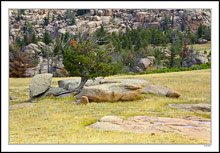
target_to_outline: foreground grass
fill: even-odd
[[[182,96],[178,99],[174,99],[160,96],[156,96],[148,94],[143,94],[139,100],[131,102],[105,103],[91,103],[86,106],[77,106],[73,104],[74,99],[72,97],[59,99],[52,97],[38,99],[35,104],[31,107],[18,108],[10,109],[9,116],[9,125],[10,131],[9,135],[10,139],[10,144],[75,144],[107,144],[178,144],[211,143],[204,140],[198,140],[182,136],[174,133],[172,134],[162,133],[151,136],[150,134],[138,134],[122,132],[114,132],[94,130],[86,127],[100,119],[102,117],[108,115],[113,115],[129,117],[138,115],[155,116],[178,117],[183,117],[187,115],[210,118],[210,115],[193,112],[189,112],[167,107],[166,104],[177,103],[210,103],[211,93],[211,81],[210,70],[199,70],[197,71],[177,72],[161,74],[157,74],[137,75],[133,76],[129,75],[120,75],[108,77],[109,79],[120,78],[129,78],[144,79],[156,84],[163,85],[180,92]],[[26,99],[28,99],[28,95],[24,94],[31,80],[29,77],[25,79],[10,79],[10,89],[12,93],[19,97]],[[70,79],[68,78],[52,78],[52,86],[57,86],[57,81],[63,79]],[[19,89],[20,93],[14,93],[14,89]],[[12,105],[20,102],[8,102]]]

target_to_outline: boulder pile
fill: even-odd
[[[32,99],[38,97],[42,97],[54,95],[58,98],[72,96],[77,99],[81,99],[76,104],[87,104],[90,102],[109,102],[128,101],[132,101],[138,99],[142,93],[146,93],[169,97],[177,98],[181,95],[177,91],[170,89],[167,87],[152,84],[152,83],[145,80],[137,79],[104,79],[98,78],[94,80],[88,80],[85,85],[81,92],[76,95],[73,94],[74,90],[80,84],[80,79],[73,79],[59,80],[58,83],[59,87],[51,87],[52,74],[46,73],[44,74],[39,74],[33,77],[31,82],[29,86],[30,92],[30,98]]]

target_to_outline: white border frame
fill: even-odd
[[[219,51],[219,6],[219,2],[203,2],[205,1],[197,2],[172,2],[168,1],[147,2],[139,1],[135,2],[130,1],[118,2],[102,2],[98,1],[93,2],[89,1],[75,2],[66,2],[64,1],[60,2],[56,1],[52,2],[45,1],[37,2],[33,1],[25,2],[10,1],[12,2],[1,2],[1,20],[2,18],[1,27],[1,53],[2,77],[1,83],[2,83],[1,89],[2,93],[1,100],[1,120],[2,124],[1,139],[2,139],[1,144],[2,151],[130,151],[196,151],[219,151],[219,94]],[[9,38],[8,31],[8,8],[40,8],[44,9],[48,8],[89,8],[87,9],[96,8],[153,8],[161,9],[164,8],[180,8],[184,9],[195,8],[212,8],[212,48],[212,79],[211,83],[212,87],[212,145],[147,145],[64,145],[8,145],[8,134],[8,116],[9,112],[8,111],[8,85],[9,77],[8,68],[8,49],[9,47],[8,42]]]

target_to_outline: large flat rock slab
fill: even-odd
[[[94,86],[84,87],[82,91],[77,95],[74,97],[78,99],[84,96],[88,97],[89,101],[94,102],[107,102],[126,101],[131,101],[137,99],[141,95],[142,91],[142,87],[140,86],[136,86],[127,84],[119,83],[105,83],[107,84],[96,85]]]
[[[176,118],[161,117],[143,116],[138,116],[130,117],[125,120],[124,121],[124,117],[120,116],[104,116],[97,122],[88,126],[90,128],[99,130],[112,131],[118,131],[136,133],[145,134],[145,133],[149,134],[166,133],[177,133],[184,136],[189,137],[190,137],[202,140],[206,140],[210,141],[210,121],[209,119],[197,120],[191,120]]]
[[[145,86],[151,84],[151,82],[145,80],[137,79],[107,79],[97,78],[94,80],[88,80],[85,85],[85,87],[93,86],[98,85],[110,83],[121,83],[133,85],[140,86]],[[72,90],[79,86],[80,82],[80,79],[78,78],[75,79],[71,79],[61,80],[58,81],[58,86],[61,88],[63,88],[70,91],[74,91]]]
[[[43,74],[39,74],[33,77],[29,86],[30,92],[30,97],[32,98],[37,96],[43,93],[50,88],[51,84],[51,82],[53,74],[47,73]]]

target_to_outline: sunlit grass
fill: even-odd
[[[108,77],[109,79],[118,78],[128,78],[143,79],[151,82],[155,84],[166,86],[181,93],[181,97],[177,99],[147,94],[143,94],[139,100],[127,102],[107,103],[91,103],[87,106],[83,105],[75,105],[73,97],[62,98],[58,99],[54,97],[41,98],[37,99],[32,107],[16,108],[10,109],[9,114],[9,125],[10,131],[9,135],[10,139],[10,144],[75,144],[107,144],[160,144],[188,144],[209,143],[209,142],[186,137],[173,133],[174,134],[160,133],[152,136],[149,134],[139,134],[123,132],[101,131],[88,128],[86,127],[95,122],[104,116],[111,115],[123,116],[127,117],[139,115],[173,117],[188,115],[193,116],[198,116],[206,118],[210,118],[211,115],[185,111],[173,108],[167,107],[167,104],[190,103],[210,103],[211,95],[211,82],[210,69],[206,70],[203,70],[167,73],[159,74],[131,75],[117,75]],[[19,89],[19,93],[10,92],[19,98],[29,99],[28,95],[23,96],[22,94],[29,91],[23,89],[28,88],[31,78],[16,79],[10,78],[9,90]],[[52,78],[52,86],[57,86],[57,81],[63,79],[70,79],[68,78]],[[12,105],[20,102],[8,102]]]

